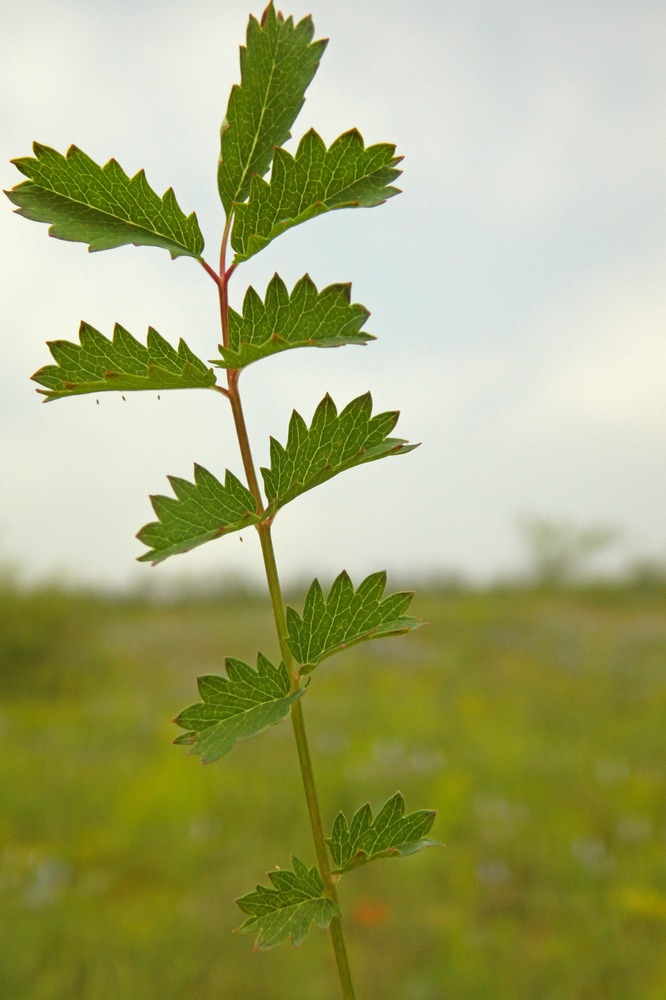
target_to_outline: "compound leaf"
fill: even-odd
[[[340,208],[377,206],[400,191],[390,184],[401,174],[396,167],[401,158],[394,155],[395,147],[389,144],[378,144],[366,148],[362,136],[354,129],[342,135],[327,149],[321,137],[312,129],[302,138],[294,157],[281,147],[275,150],[270,183],[257,175],[253,178],[248,202],[236,206],[231,242],[236,253],[235,264],[248,259],[286,230],[320,214]]]
[[[73,395],[106,391],[160,390],[210,387],[216,384],[215,373],[196,357],[181,339],[176,351],[155,329],[149,328],[145,347],[119,324],[115,325],[112,340],[108,339],[87,323],[82,322],[79,331],[79,344],[65,341],[48,342],[48,346],[56,364],[43,367],[32,376],[32,380],[47,388],[38,390],[48,401]]]
[[[372,396],[368,393],[351,401],[339,414],[334,403],[328,394],[318,406],[309,427],[297,412],[292,412],[286,447],[271,438],[270,447],[271,466],[261,470],[271,510],[275,511],[303,493],[347,469],[391,455],[406,453],[417,446],[388,436],[398,420],[399,412],[387,412],[372,416]]]
[[[229,657],[225,659],[226,677],[214,675],[198,677],[198,686],[202,701],[184,710],[174,721],[187,732],[179,736],[173,743],[191,746],[191,753],[201,755],[203,763],[209,763],[228,753],[236,743],[247,739],[282,720],[288,715],[293,701],[302,695],[304,688],[292,692],[289,673],[283,662],[276,666],[259,652],[256,670],[243,661]]]
[[[130,244],[163,247],[172,257],[185,256],[200,258],[205,243],[195,215],[184,216],[170,187],[161,198],[150,188],[143,169],[130,179],[113,158],[102,168],[76,146],[71,146],[65,156],[45,145],[33,143],[34,157],[24,157],[12,161],[28,179],[5,194],[18,208],[18,214],[32,220],[50,224],[49,235],[63,240],[87,243],[91,252]]]
[[[309,672],[324,659],[348,647],[367,640],[403,634],[421,627],[425,623],[421,620],[404,614],[413,596],[411,592],[397,593],[382,599],[386,584],[386,572],[378,572],[369,576],[355,589],[347,572],[343,571],[334,582],[326,599],[318,580],[312,583],[306,597],[302,616],[291,607],[287,607],[288,643],[297,661],[304,666],[302,672]]]
[[[292,857],[293,870],[278,869],[267,873],[273,887],[258,885],[255,891],[236,899],[237,904],[248,917],[238,930],[242,932],[256,933],[255,950],[273,948],[290,938],[296,947],[302,942],[313,922],[323,928],[328,927],[333,918],[339,916],[339,908],[334,901],[325,897],[322,880],[315,866],[309,868],[296,857]]]
[[[432,826],[436,813],[431,810],[419,810],[404,816],[404,799],[398,791],[381,808],[373,821],[371,806],[367,803],[358,810],[349,823],[342,813],[338,814],[334,823],[331,836],[327,840],[335,866],[334,873],[341,874],[358,866],[382,857],[410,855],[431,846],[441,846],[440,842],[424,838]]]
[[[218,366],[225,368],[241,368],[257,360],[290,348],[305,347],[335,347],[347,344],[363,344],[376,338],[360,331],[369,314],[363,305],[351,303],[350,284],[331,285],[319,292],[307,274],[298,281],[290,294],[281,278],[276,274],[269,282],[263,302],[252,286],[248,289],[244,299],[242,315],[229,309],[229,348],[220,347],[222,361]]]
[[[206,542],[258,522],[261,518],[256,512],[256,502],[250,491],[230,472],[226,471],[224,485],[202,466],[194,465],[194,483],[177,477],[168,477],[176,497],[154,496],[150,500],[159,520],[144,526],[137,535],[138,539],[150,547],[150,551],[139,557],[139,561],[152,561],[153,565],[173,555],[185,552]]]
[[[275,148],[290,139],[290,129],[304,102],[304,94],[316,71],[327,42],[323,40],[312,43],[314,28],[310,16],[295,25],[291,16],[286,19],[269,3],[260,23],[252,16],[249,21],[245,47],[240,47],[241,83],[232,88],[225,118],[221,130],[221,151],[218,172],[218,186],[225,211],[228,215],[234,202],[242,202],[247,198],[253,175],[263,176],[269,168]]]

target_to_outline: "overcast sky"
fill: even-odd
[[[660,0],[580,2],[336,0],[294,0],[284,13],[313,14],[317,36],[331,39],[293,134],[314,126],[328,142],[355,125],[369,142],[392,141],[404,157],[403,194],[377,209],[333,213],[293,230],[235,273],[231,303],[238,306],[249,283],[261,292],[276,269],[290,286],[307,271],[318,286],[351,280],[353,296],[373,313],[365,328],[379,339],[368,348],[291,352],[249,368],[240,383],[258,462],[266,465],[268,434],[283,440],[293,406],[307,418],[327,390],[340,405],[370,388],[378,408],[400,409],[399,435],[423,443],[416,452],[347,473],[289,505],[276,520],[275,541],[286,581],[349,570],[355,578],[384,567],[402,580],[455,572],[484,581],[526,565],[516,522],[523,515],[621,528],[617,560],[666,559],[666,5]],[[15,562],[30,579],[58,574],[67,579],[106,583],[224,571],[260,578],[259,554],[251,528],[152,569],[133,560],[145,550],[132,536],[152,516],[148,494],[169,492],[166,474],[190,477],[194,460],[218,474],[242,469],[226,404],[216,393],[105,394],[41,404],[29,375],[51,360],[44,341],[75,338],[82,318],[109,336],[116,320],[142,340],[150,324],[175,344],[180,336],[204,359],[214,357],[218,336],[215,286],[195,262],[157,249],[128,247],[91,255],[83,245],[48,239],[46,228],[13,215],[8,201],[0,217],[0,332],[1,336],[0,455],[3,471],[0,562]],[[222,216],[215,183],[219,130],[231,85],[239,79],[238,51],[251,7],[237,0],[25,1],[5,6],[0,43],[0,180],[7,189],[22,179],[8,159],[29,154],[34,139],[63,151],[74,142],[101,164],[114,155],[130,175],[142,167],[158,193],[172,185],[183,210],[197,212],[211,262],[216,259]]]

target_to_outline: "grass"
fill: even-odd
[[[415,610],[432,624],[409,637],[366,644],[320,666],[304,701],[327,827],[340,807],[351,812],[379,788],[374,807],[399,788],[411,808],[434,807],[440,812],[434,831],[448,846],[402,861],[382,861],[352,873],[340,885],[359,997],[375,1000],[659,1000],[666,994],[666,775],[666,593],[658,586],[561,591],[428,592],[417,599]],[[243,919],[232,899],[250,890],[270,867],[288,864],[291,852],[313,861],[290,729],[281,724],[208,768],[169,743],[178,731],[168,721],[196,697],[195,676],[220,670],[223,654],[253,658],[258,646],[270,656],[275,651],[265,602],[251,599],[155,604],[139,600],[114,601],[50,590],[25,594],[8,585],[0,591],[0,788],[0,996],[5,1000],[214,1000],[293,1000],[295,981],[304,1000],[330,1000],[334,980],[326,935],[314,929],[299,952],[287,947],[252,956],[250,938],[230,933]]]

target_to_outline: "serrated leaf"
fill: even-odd
[[[263,176],[269,168],[275,148],[290,139],[290,129],[304,102],[304,95],[317,69],[327,42],[323,40],[312,43],[314,28],[309,15],[295,25],[291,16],[286,19],[269,3],[260,22],[250,16],[245,45],[240,51],[241,84],[233,86],[221,132],[221,152],[218,173],[218,186],[225,211],[228,215],[234,202],[242,202],[247,198],[253,175]]]
[[[290,294],[281,278],[277,274],[269,281],[264,302],[251,286],[245,295],[242,314],[229,310],[229,348],[220,346],[222,361],[218,366],[225,368],[241,368],[264,357],[292,348],[307,347],[331,348],[349,344],[364,344],[376,338],[360,331],[369,314],[363,305],[351,303],[350,284],[331,285],[319,292],[307,274],[298,281]]]
[[[404,816],[404,799],[398,791],[382,807],[374,820],[368,802],[358,810],[349,823],[341,812],[336,818],[331,835],[327,840],[335,866],[334,873],[341,874],[358,866],[382,857],[410,855],[431,846],[441,846],[439,841],[424,838],[432,826],[436,813],[431,810],[419,810]]]
[[[287,607],[288,643],[298,663],[303,665],[303,672],[309,672],[324,659],[344,649],[364,641],[402,634],[419,628],[426,623],[421,620],[404,614],[414,595],[410,592],[397,593],[383,598],[386,582],[386,572],[371,573],[356,589],[347,573],[343,571],[334,582],[326,599],[318,580],[314,581],[307,594],[302,617],[291,607]]]
[[[137,538],[150,547],[150,551],[139,557],[139,561],[151,561],[154,565],[170,556],[185,552],[206,542],[256,523],[261,519],[256,512],[256,502],[250,491],[227,469],[224,484],[203,467],[195,464],[194,483],[171,475],[168,478],[176,497],[154,496],[150,500],[159,520],[148,524],[139,531]]]
[[[18,208],[18,214],[35,221],[50,224],[49,235],[63,240],[87,243],[91,252],[129,244],[163,247],[172,257],[189,256],[200,258],[204,242],[195,214],[187,216],[181,210],[170,187],[161,198],[150,188],[143,169],[130,179],[113,158],[102,168],[76,146],[71,146],[65,156],[45,145],[34,143],[35,156],[19,158],[11,162],[29,179],[5,194]]]
[[[290,420],[287,443],[285,447],[272,438],[270,444],[271,466],[261,470],[271,510],[275,511],[303,493],[347,469],[391,455],[403,454],[418,446],[388,436],[398,420],[399,412],[387,412],[372,416],[372,396],[368,393],[353,400],[339,413],[329,394],[318,405],[309,428],[298,413],[294,411]]]
[[[322,880],[316,868],[309,868],[296,857],[292,857],[293,870],[275,870],[267,873],[273,887],[257,885],[257,890],[235,900],[241,910],[250,916],[237,930],[256,934],[255,950],[273,948],[290,938],[296,947],[303,941],[312,923],[324,928],[328,927],[332,919],[340,915],[336,902],[325,897]]]
[[[263,518],[271,517],[286,503],[344,470],[391,455],[405,453],[416,447],[402,440],[388,437],[398,418],[396,411],[373,416],[370,393],[351,401],[339,414],[329,395],[317,407],[309,429],[298,412],[292,414],[286,448],[271,438],[271,468],[262,470],[269,504],[262,514],[257,514],[257,504],[251,492],[227,469],[224,484],[204,468],[195,464],[194,482],[168,476],[176,497],[158,495],[150,498],[158,520],[145,525],[136,536],[151,550],[139,557],[139,561],[150,561],[155,564],[173,555],[182,553],[221,536],[258,523]]]
[[[289,713],[292,703],[303,694],[304,688],[292,692],[289,672],[282,661],[277,667],[259,652],[256,670],[244,661],[228,657],[224,660],[227,676],[208,675],[197,678],[202,701],[184,710],[174,721],[187,732],[176,739],[174,743],[191,746],[191,753],[201,755],[203,763],[212,762],[229,752],[236,743],[247,739],[284,719]]]
[[[48,346],[56,364],[43,367],[31,377],[46,389],[37,390],[46,397],[46,401],[79,394],[107,391],[161,390],[211,387],[216,384],[215,373],[193,354],[187,345],[181,339],[176,351],[155,329],[149,328],[145,347],[119,324],[115,325],[112,340],[107,338],[89,324],[82,322],[79,329],[79,344],[65,341],[48,342]]]
[[[282,148],[275,149],[270,183],[255,175],[252,181],[248,203],[236,206],[230,244],[236,252],[234,262],[239,263],[256,254],[284,231],[322,213],[348,207],[370,207],[379,205],[400,191],[390,185],[401,173],[396,167],[402,158],[395,156],[395,146],[388,144],[378,144],[366,148],[359,132],[354,129],[342,135],[327,149],[321,137],[313,130],[308,131],[302,139],[294,156]]]

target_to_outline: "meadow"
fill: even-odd
[[[485,591],[437,588],[418,594],[412,610],[431,624],[410,636],[361,645],[318,667],[304,701],[327,828],[339,808],[351,812],[366,800],[369,788],[405,795],[407,808],[437,807],[435,835],[447,845],[404,860],[376,862],[345,877],[340,890],[357,990],[362,1000],[664,1000],[666,986],[666,585],[659,583],[558,589],[500,587]],[[275,654],[266,602],[254,596],[158,601],[67,593],[55,587],[25,593],[7,582],[0,593],[0,998],[10,1000],[331,1000],[336,988],[327,934],[314,928],[302,946],[252,954],[252,939],[232,932],[243,920],[232,899],[255,887],[269,867],[288,865],[290,852],[313,861],[290,727],[283,723],[206,768],[171,741],[179,732],[169,720],[196,698],[195,676],[220,671],[225,653],[252,659],[257,648]]]

